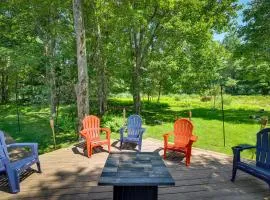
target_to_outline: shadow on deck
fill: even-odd
[[[106,147],[97,149],[91,158],[87,158],[83,150],[83,145],[80,144],[73,147],[61,149],[40,156],[42,170],[42,174],[35,173],[35,170],[30,170],[23,174],[21,184],[21,192],[15,195],[8,193],[8,187],[6,178],[1,175],[0,186],[0,199],[53,199],[57,200],[68,199],[112,200],[112,187],[108,186],[97,186],[97,182],[108,155]],[[209,151],[194,148],[191,164],[189,168],[185,167],[183,160],[183,156],[177,153],[170,153],[165,162],[176,183],[175,187],[159,187],[159,200],[200,199],[265,199],[270,199],[270,195],[267,184],[245,173],[239,172],[235,183],[230,182],[232,162],[231,164],[231,157],[221,154]],[[145,139],[143,142],[143,151],[159,152],[162,156],[162,142],[154,139]],[[119,151],[119,142],[113,142],[112,147],[112,151]],[[127,145],[123,151],[134,150],[135,146]]]

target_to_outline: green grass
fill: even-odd
[[[52,137],[52,133],[49,122],[49,110],[48,106],[44,107],[45,106],[20,106],[19,109],[20,129],[19,131],[17,116],[16,107],[13,105],[1,105],[0,108],[1,111],[0,116],[1,120],[0,125],[0,129],[6,132],[14,139],[18,142],[37,142],[39,145],[39,153],[43,153],[48,152],[54,150],[53,142]],[[57,148],[65,147],[76,141],[77,135],[75,134],[75,130],[72,126],[71,119],[67,119],[69,116],[69,106],[66,106],[64,113],[62,107],[60,110],[59,118],[58,122],[61,130],[57,130]]]
[[[249,116],[269,116],[270,106],[269,96],[230,96],[226,95],[224,98],[226,145],[224,148],[222,124],[222,116],[220,98],[216,99],[216,107],[213,109],[213,101],[207,102],[201,102],[199,96],[193,95],[191,96],[183,95],[181,96],[163,96],[159,104],[156,103],[156,99],[148,103],[145,100],[143,108],[142,116],[146,125],[147,130],[144,136],[145,138],[149,137],[161,140],[163,139],[162,135],[167,132],[173,130],[173,123],[177,117],[188,117],[188,111],[192,110],[192,120],[195,127],[194,133],[200,138],[194,145],[196,147],[228,154],[232,154],[231,147],[240,144],[247,144],[254,145],[256,142],[256,134],[260,128],[259,122]],[[133,105],[131,99],[125,98],[113,99],[113,105],[118,106],[124,105],[129,106]],[[251,150],[244,153],[244,157],[251,158],[253,153]],[[161,125],[158,124],[156,120],[161,121]],[[265,110],[264,112],[260,112],[261,108]]]
[[[160,103],[157,103],[155,97],[151,102],[143,101],[143,109],[141,114],[144,120],[144,125],[147,129],[144,138],[150,137],[163,140],[162,135],[167,132],[173,130],[173,123],[177,117],[188,117],[188,111],[192,110],[192,118],[195,128],[194,132],[199,137],[198,141],[193,145],[196,147],[211,150],[228,154],[231,154],[231,147],[235,145],[244,144],[255,144],[256,140],[256,134],[260,127],[259,122],[249,117],[252,116],[269,116],[270,112],[270,105],[269,96],[230,96],[226,95],[224,98],[226,147],[223,146],[222,117],[220,99],[221,98],[217,98],[215,108],[213,108],[213,101],[207,102],[201,102],[199,96],[195,95],[172,95],[161,97]],[[53,150],[52,134],[49,124],[49,111],[48,106],[20,106],[21,131],[19,133],[17,125],[16,107],[11,105],[1,106],[0,107],[1,111],[0,115],[1,119],[0,128],[8,133],[19,142],[38,142],[40,153],[48,152]],[[76,108],[73,104],[72,106],[62,106],[59,110],[57,134],[57,148],[64,147],[76,142],[77,138],[75,131],[76,118],[74,117]],[[112,132],[112,138],[117,139],[119,136],[118,131],[123,123],[122,111],[125,106],[128,115],[132,114],[132,98],[119,97],[109,99],[109,109],[106,115],[102,119],[103,126],[111,128]],[[251,158],[253,152],[249,151],[244,154],[246,158]],[[96,113],[93,107],[91,113]],[[262,109],[266,110],[263,112],[258,112]]]

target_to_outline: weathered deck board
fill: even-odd
[[[43,173],[39,174],[33,170],[23,176],[21,184],[21,192],[18,194],[9,194],[6,180],[3,176],[0,181],[0,199],[44,199],[60,200],[79,199],[102,200],[112,200],[112,186],[97,186],[97,182],[109,153],[100,149],[89,159],[83,155],[81,148],[72,147],[59,150],[46,154],[40,156]],[[231,157],[218,153],[198,149],[194,148],[191,165],[189,168],[185,167],[182,158],[172,153],[165,162],[176,183],[174,187],[163,186],[159,188],[159,200],[169,200],[208,199],[234,200],[253,199],[259,199],[270,200],[270,194],[267,184],[243,172],[239,172],[235,183],[230,182],[232,162]],[[152,139],[147,139],[143,141],[143,151],[155,151],[162,154],[162,142]],[[114,141],[112,151],[119,151],[117,142]]]

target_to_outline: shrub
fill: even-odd
[[[212,97],[210,96],[202,96],[201,98],[201,102],[207,102],[212,100]]]
[[[108,115],[107,115],[102,118],[102,126],[108,128],[110,128],[112,132],[118,132],[120,128],[124,125],[124,121],[122,117],[115,117]]]
[[[177,97],[176,95],[174,99],[176,100],[174,101],[180,101],[181,99],[181,97],[177,95]]]

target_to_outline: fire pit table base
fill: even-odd
[[[158,186],[114,186],[113,193],[113,200],[139,200],[137,199],[146,200],[157,200],[158,198]]]

